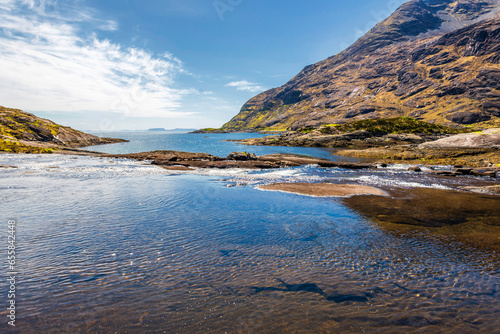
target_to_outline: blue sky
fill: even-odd
[[[248,99],[267,89],[283,85],[304,67],[338,53],[402,4],[403,0],[300,1],[288,0],[63,0],[0,0],[0,105],[22,109],[81,130],[109,131],[146,129],[151,127],[184,128],[218,127],[233,117]]]

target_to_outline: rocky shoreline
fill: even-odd
[[[429,134],[423,133],[375,133],[364,130],[351,131],[343,133],[325,134],[317,130],[313,130],[309,132],[293,131],[261,138],[255,138],[236,141],[244,145],[273,146],[325,147],[338,149],[335,154],[341,156],[370,159],[384,163],[401,163],[423,165],[449,165],[464,166],[472,168],[495,167],[500,167],[500,129],[490,129],[473,133],[452,134],[436,133]]]
[[[278,135],[274,135],[260,138],[253,138],[241,140],[233,140],[245,145],[258,146],[282,146],[305,147],[347,148],[353,148],[351,147],[362,148],[414,144],[418,144],[440,139],[446,138],[446,135],[434,134],[430,135],[424,134],[419,135],[413,134],[391,134],[375,135],[365,130],[360,130],[338,134],[324,134],[314,131],[308,133],[293,131],[289,131]]]
[[[297,167],[305,165],[316,165],[322,168],[342,168],[355,170],[372,169],[382,169],[387,168],[388,164],[382,161],[366,162],[367,163],[334,161],[292,154],[274,154],[259,156],[245,152],[234,152],[225,157],[220,157],[205,153],[196,153],[165,150],[127,154],[109,154],[98,152],[94,152],[77,149],[64,149],[54,153],[73,155],[81,155],[111,158],[122,158],[140,161],[151,161],[151,164],[167,169],[180,171],[197,169],[228,169],[232,168],[251,169],[273,169],[291,167]],[[485,162],[481,167],[468,167],[464,165],[457,165],[447,170],[436,170],[432,167],[424,164],[415,164],[409,167],[409,171],[417,173],[426,173],[438,176],[450,177],[465,176],[479,176],[491,178],[500,178],[500,167]],[[389,163],[402,163],[402,161],[396,161],[392,159],[387,159]]]
[[[254,169],[272,169],[290,167],[296,167],[306,165],[317,165],[321,167],[333,167],[351,169],[361,169],[378,168],[373,164],[342,162],[338,162],[298,155],[288,154],[274,154],[259,156],[244,152],[234,152],[225,157],[221,157],[203,153],[196,153],[173,151],[154,151],[129,154],[109,155],[111,154],[97,154],[102,157],[127,158],[142,161],[151,161],[152,165],[157,165],[168,169],[175,168],[204,168],[227,169],[231,168]]]

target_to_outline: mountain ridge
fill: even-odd
[[[262,93],[249,100],[235,117],[220,129],[226,131],[280,130],[300,128],[367,118],[408,116],[427,121],[454,126],[479,123],[483,126],[500,124],[500,68],[499,61],[500,29],[499,0],[476,0],[462,1],[440,0],[413,0],[404,4],[389,17],[378,24],[366,34],[345,50],[336,55],[306,67],[286,84]]]

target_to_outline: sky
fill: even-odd
[[[304,1],[286,0],[12,0],[0,0],[0,105],[24,110],[73,128],[98,132],[145,129],[162,127],[167,129],[219,127],[236,115],[246,101],[265,90],[283,85],[306,66],[337,54],[398,8],[405,0],[358,0],[342,1],[320,0]]]

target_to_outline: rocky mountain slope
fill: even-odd
[[[104,144],[119,142],[123,142],[125,140],[110,138],[102,138],[89,134],[75,130],[69,127],[62,126],[51,121],[17,109],[7,108],[0,106],[0,151],[15,152],[30,152],[34,153],[51,151],[51,149],[66,148],[73,148]]]
[[[222,127],[223,131],[267,130],[297,129],[325,124],[333,124],[365,118],[383,118],[405,116],[452,126],[474,124],[481,126],[499,126],[500,120],[500,0],[413,0],[404,4],[390,17],[380,23],[346,50],[317,64],[308,66],[294,78],[281,87],[261,93],[247,102],[236,117]]]

